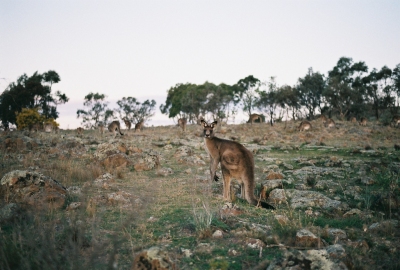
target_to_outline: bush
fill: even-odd
[[[18,130],[21,130],[25,128],[31,129],[35,126],[39,125],[42,129],[43,127],[43,123],[46,124],[52,124],[56,129],[59,125],[53,118],[49,118],[47,119],[38,112],[38,108],[29,109],[27,108],[23,108],[21,112],[17,113],[16,114],[16,121]]]

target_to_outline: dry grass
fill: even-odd
[[[139,133],[123,131],[125,136],[117,139],[134,145],[141,149],[152,149],[161,153],[161,167],[172,169],[173,173],[165,176],[159,175],[156,171],[138,172],[130,168],[108,169],[85,157],[71,156],[61,160],[53,157],[44,151],[17,153],[0,153],[3,165],[0,169],[1,176],[12,170],[34,168],[58,181],[67,187],[76,186],[82,188],[82,195],[69,196],[68,203],[81,201],[83,207],[73,211],[51,211],[33,215],[26,211],[23,218],[2,226],[0,233],[0,268],[9,269],[111,269],[113,264],[119,269],[129,269],[135,253],[154,245],[161,246],[169,251],[181,269],[209,269],[213,267],[231,269],[251,268],[282,255],[281,251],[271,248],[260,257],[258,250],[254,251],[244,246],[242,237],[236,231],[246,231],[246,236],[263,240],[268,245],[279,245],[294,246],[294,235],[299,228],[311,228],[324,223],[354,230],[354,238],[367,238],[356,221],[339,219],[334,223],[335,217],[330,213],[321,212],[319,217],[305,215],[305,209],[293,210],[286,204],[278,205],[274,212],[252,207],[239,199],[236,203],[243,213],[238,216],[220,216],[219,211],[224,203],[222,199],[222,182],[209,184],[208,159],[204,149],[193,147],[193,154],[205,160],[207,165],[180,164],[173,155],[181,142],[194,141],[201,143],[199,126],[188,125],[185,134],[177,127],[150,127]],[[394,144],[399,142],[398,130],[372,123],[366,127],[359,127],[347,122],[338,122],[339,129],[327,130],[318,122],[312,123],[314,131],[298,133],[295,129],[299,123],[288,122],[285,129],[284,123],[276,123],[272,128],[269,124],[231,125],[217,136],[226,138],[235,137],[250,149],[260,142],[271,150],[255,150],[257,179],[264,179],[263,170],[266,166],[275,165],[281,170],[286,170],[281,164],[286,163],[296,168],[303,167],[295,159],[324,161],[333,155],[348,159],[364,159],[372,162],[376,157],[354,155],[354,149],[363,150],[367,144],[374,150],[383,148],[392,149]],[[97,144],[113,140],[108,133],[101,137],[96,131],[85,131],[82,140],[93,142],[89,147],[95,149]],[[106,188],[84,184],[91,183],[106,172],[113,174],[113,182]],[[106,197],[119,191],[125,192],[130,203],[107,202]],[[341,195],[355,172],[351,172],[345,179],[333,178],[343,186],[337,195]],[[308,145],[335,147],[334,152],[304,149]],[[272,232],[261,233],[253,228],[252,224],[271,225]],[[223,239],[214,239],[210,236],[217,228],[224,232]],[[289,221],[285,225],[275,222],[275,215],[286,216]],[[379,237],[395,237],[392,231],[383,227]],[[311,176],[303,182],[313,189],[318,179]],[[158,147],[152,142],[161,142],[172,145],[171,151]],[[182,248],[191,250],[196,255],[186,258],[181,252]],[[263,156],[274,158],[275,164],[259,160]],[[239,254],[232,258],[228,256],[233,249]],[[291,151],[279,150],[284,146],[291,146]],[[395,192],[398,185],[398,177],[395,188],[392,182],[391,191]],[[377,158],[386,159],[386,152]],[[354,207],[356,202],[346,199]],[[66,131],[68,136],[75,131]],[[321,237],[328,239],[322,232]]]

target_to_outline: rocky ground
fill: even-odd
[[[200,126],[190,125],[184,133],[177,126],[147,127],[142,132],[124,131],[125,135],[114,138],[111,133],[102,135],[92,129],[79,136],[72,130],[62,130],[56,133],[16,131],[0,134],[1,179],[0,186],[0,269],[31,269],[33,264],[42,269],[111,269],[362,269],[400,269],[400,226],[399,222],[400,190],[399,186],[400,154],[395,146],[400,144],[400,130],[371,122],[365,127],[346,122],[338,122],[337,128],[326,129],[319,121],[312,121],[312,131],[298,132],[296,122],[277,123],[272,127],[265,123],[219,126],[217,136],[238,141],[254,153],[256,169],[256,196],[275,206],[275,210],[257,208],[240,199],[240,187],[234,182],[232,189],[236,195],[231,204],[222,201],[222,181],[210,183],[208,170],[209,158],[204,149]]]

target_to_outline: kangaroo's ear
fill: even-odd
[[[212,122],[212,125],[217,125],[217,123],[219,122],[216,121]]]
[[[201,125],[204,127],[208,125],[207,122],[205,122],[202,118],[201,121]]]

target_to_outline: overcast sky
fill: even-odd
[[[59,107],[61,128],[77,128],[80,124],[80,119],[76,119],[76,111],[83,108],[84,96],[91,92],[105,94],[113,109],[116,100],[132,95],[141,101],[151,98],[157,100],[157,114],[148,125],[173,124],[173,120],[159,114],[159,105],[165,102],[167,90],[178,83],[189,83],[201,84],[205,82],[233,84],[250,74],[263,81],[274,75],[278,84],[294,85],[300,77],[305,75],[309,67],[324,74],[331,69],[342,56],[351,57],[355,61],[364,61],[370,69],[375,68],[379,69],[385,65],[392,69],[400,62],[400,1],[353,1],[349,0],[309,1],[301,0],[257,1],[213,0],[145,1],[27,0],[0,0],[0,92],[25,72],[29,77],[36,71],[42,73],[53,69],[61,76],[61,82],[53,86],[53,90],[59,90],[71,98],[68,103]]]

